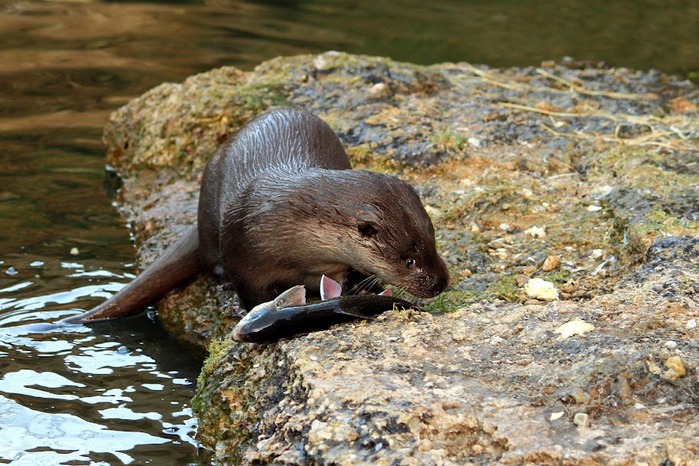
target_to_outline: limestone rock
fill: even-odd
[[[396,173],[416,186],[434,211],[439,247],[452,270],[453,288],[427,304],[430,313],[390,312],[371,322],[359,322],[267,346],[236,344],[228,334],[241,314],[232,291],[205,278],[161,301],[158,314],[163,325],[192,347],[211,350],[195,398],[201,442],[218,464],[379,464],[428,465],[467,464],[699,464],[699,344],[699,227],[698,116],[695,108],[673,113],[671,102],[696,100],[697,90],[691,83],[657,73],[546,64],[546,68],[492,69],[462,63],[420,66],[334,52],[270,60],[249,73],[226,67],[191,77],[181,84],[163,84],[116,112],[105,131],[109,162],[126,178],[120,201],[139,244],[140,263],[146,265],[194,221],[201,168],[223,138],[262,110],[277,106],[305,106],[326,120],[343,140],[355,166]],[[554,283],[561,300],[545,303],[527,297],[522,285],[534,277]],[[595,331],[557,339],[556,329],[576,318],[593,326]],[[545,235],[529,235],[534,226],[545,229]]]

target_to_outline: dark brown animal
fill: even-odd
[[[108,300],[89,312],[67,319],[68,323],[86,322],[127,316],[141,311],[171,290],[205,272],[232,283],[246,309],[273,299],[281,292],[295,285],[303,285],[316,292],[323,274],[343,284],[352,269],[366,276],[375,275],[384,282],[402,288],[419,297],[433,297],[445,289],[449,279],[447,268],[436,251],[433,226],[415,190],[395,177],[364,170],[351,170],[347,156],[337,136],[325,122],[307,111],[280,108],[262,114],[241,129],[217,150],[203,174],[198,214],[198,226],[193,228],[132,282]]]

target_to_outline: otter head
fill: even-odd
[[[450,278],[446,265],[436,251],[434,227],[415,189],[406,183],[394,177],[367,171],[355,170],[343,172],[355,180],[350,184],[356,188],[351,198],[343,201],[341,194],[335,197],[342,207],[346,215],[345,222],[349,220],[355,223],[346,226],[353,230],[346,260],[351,267],[367,275],[375,274],[386,283],[399,287],[418,297],[433,297],[446,289]]]
[[[449,279],[448,270],[436,251],[434,228],[414,188],[395,177],[365,170],[334,170],[315,168],[296,172],[280,171],[258,178],[245,195],[239,211],[228,216],[246,224],[247,249],[255,252],[255,260],[274,265],[275,283],[283,287],[304,283],[311,288],[320,275],[337,276],[345,272],[348,267],[368,276],[375,275],[384,282],[401,288],[418,297],[433,297],[446,289]],[[234,243],[242,241],[237,235],[229,240]]]

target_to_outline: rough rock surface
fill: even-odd
[[[105,131],[109,161],[123,175],[122,210],[134,229],[142,265],[151,262],[195,217],[199,174],[206,160],[224,137],[265,108],[290,105],[310,108],[337,130],[356,166],[395,173],[417,186],[436,224],[439,246],[454,275],[453,289],[427,304],[430,313],[389,312],[374,321],[351,324],[268,346],[234,344],[227,335],[241,314],[232,291],[203,278],[159,304],[160,322],[190,346],[210,349],[194,404],[200,419],[199,436],[215,462],[223,464],[699,464],[699,187],[699,91],[692,84],[659,73],[547,63],[538,68],[496,70],[460,63],[426,67],[331,52],[320,55],[274,59],[247,73],[228,67],[191,77],[182,84],[163,84],[116,112]],[[543,295],[533,288],[535,277],[554,285]]]

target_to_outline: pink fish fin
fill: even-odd
[[[306,303],[306,290],[304,285],[297,285],[288,289],[279,295],[273,300],[277,308],[281,308],[285,307],[305,305]]]
[[[342,288],[340,284],[334,280],[324,275],[322,275],[320,282],[320,295],[322,300],[326,300],[338,297],[342,294]]]

